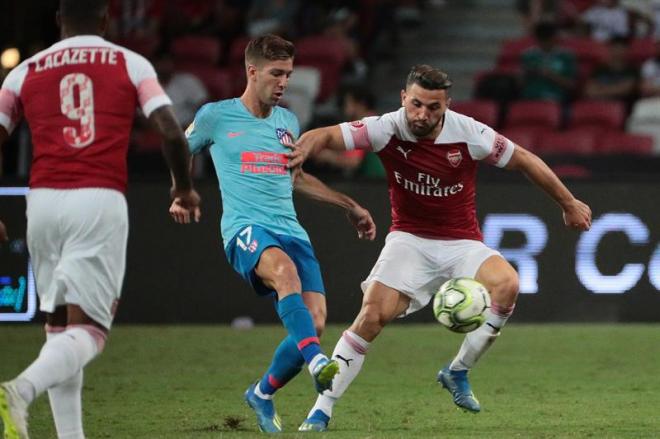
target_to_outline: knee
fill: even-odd
[[[515,271],[498,279],[491,288],[491,294],[501,305],[508,306],[515,304],[519,290],[519,279],[517,274]]]

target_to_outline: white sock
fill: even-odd
[[[324,354],[320,353],[316,355],[315,355],[307,366],[310,373],[310,374],[314,375],[314,372],[316,368],[320,361],[325,360],[327,360],[327,356]]]
[[[341,397],[360,371],[370,344],[358,335],[350,331],[346,330],[338,341],[331,358],[336,359],[340,367],[339,372],[335,377],[333,381],[333,390],[325,392],[318,396],[316,403],[307,416],[309,417],[317,410],[323,411],[328,417],[332,417],[332,409],[337,400]]]
[[[100,349],[95,339],[88,330],[78,327],[69,326],[67,330],[51,338],[44,344],[38,357],[16,380],[20,390],[21,383],[27,382],[32,385],[34,392],[31,397],[25,398],[28,405],[34,399],[51,387],[64,383],[81,371],[83,367],[97,355]]]
[[[255,387],[255,394],[260,398],[266,400],[272,400],[274,395],[272,394],[266,394],[261,391],[259,384],[258,383]]]
[[[508,308],[501,307],[493,303],[491,309],[487,309],[486,321],[480,328],[466,335],[458,353],[449,366],[450,370],[468,370],[472,368],[483,354],[488,350],[500,333],[500,330],[504,325],[512,313],[515,305]]]
[[[83,370],[81,369],[69,379],[62,383],[48,389],[48,393],[51,409],[59,439],[85,439],[82,421],[82,410],[81,395],[83,383]],[[47,332],[47,341],[58,335],[62,335],[60,332]]]

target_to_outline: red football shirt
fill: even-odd
[[[0,90],[0,123],[9,133],[23,114],[30,127],[34,147],[30,184],[30,188],[45,188],[68,189],[91,187],[107,188],[125,191],[127,183],[127,171],[126,158],[130,132],[138,103],[147,117],[154,110],[171,102],[158,82],[153,66],[143,57],[125,48],[113,44],[99,37],[86,35],[65,39],[26,60],[10,72]]]
[[[358,121],[340,124],[346,148],[371,150],[378,154],[386,170],[390,195],[392,220],[391,231],[403,231],[427,238],[444,239],[466,239],[483,240],[476,215],[475,192],[477,161],[483,160],[500,167],[506,166],[513,153],[514,144],[491,128],[469,117],[447,110],[442,130],[438,137],[432,140],[418,139],[411,133],[406,122],[405,109],[401,108],[397,111],[380,116],[368,117]]]

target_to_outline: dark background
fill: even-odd
[[[660,321],[660,292],[649,280],[649,263],[659,244],[660,211],[657,207],[660,191],[656,181],[642,181],[630,183],[606,182],[568,182],[570,189],[593,208],[594,222],[607,213],[631,213],[640,219],[651,232],[646,244],[633,244],[624,233],[616,232],[605,235],[597,248],[596,261],[600,273],[614,276],[628,263],[641,263],[647,268],[633,289],[615,294],[594,294],[582,284],[575,273],[576,245],[581,234],[563,227],[560,209],[541,191],[530,184],[522,184],[518,181],[484,181],[478,189],[479,218],[496,214],[528,214],[539,218],[547,227],[548,241],[537,258],[539,291],[534,294],[521,294],[514,317],[518,322],[597,321]],[[227,323],[239,316],[250,316],[258,323],[275,322],[277,318],[268,298],[258,298],[229,265],[223,252],[219,229],[220,204],[217,186],[210,181],[199,182],[199,190],[203,198],[203,218],[199,224],[184,226],[174,224],[167,215],[169,199],[166,181],[140,181],[132,184],[127,195],[130,208],[130,230],[127,271],[117,321],[136,323]],[[298,217],[310,235],[323,271],[327,291],[329,322],[349,322],[359,310],[362,294],[358,284],[367,276],[378,256],[389,225],[390,215],[386,184],[380,181],[352,181],[332,184],[335,188],[348,193],[371,211],[378,226],[378,239],[374,242],[359,241],[342,211],[297,197]],[[24,238],[24,212],[0,198],[2,216],[6,219],[13,240]],[[504,234],[501,247],[517,248],[525,244],[525,234],[512,231]],[[424,309],[405,321],[432,321],[430,310]],[[8,246],[0,254],[0,276],[9,268],[5,258]]]

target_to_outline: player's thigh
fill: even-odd
[[[365,281],[361,283],[362,290],[365,294],[369,291],[373,283],[377,282],[410,298],[409,306],[403,314],[407,315],[420,309],[427,305],[437,289],[438,279],[436,263],[433,253],[433,247],[431,242],[408,233],[395,231],[388,234],[385,245],[375,265]],[[376,286],[376,291],[381,291],[380,287]]]
[[[295,265],[301,284],[301,291],[316,292],[323,295],[325,294],[325,289],[319,262],[315,255],[312,245],[309,241],[304,240],[290,236],[281,236],[280,239],[284,249]]]
[[[121,291],[126,265],[126,250],[128,234],[128,215],[126,201],[123,195],[119,192],[107,189],[83,189],[69,192],[62,207],[68,213],[62,215],[61,229],[64,239],[60,260],[54,272],[54,279],[59,288],[63,288],[66,304],[78,306],[88,318],[105,328],[110,329]]]
[[[27,243],[40,301],[41,309],[46,312],[54,312],[56,307],[65,303],[62,292],[52,288],[54,281],[54,272],[60,260],[64,237],[60,231],[60,222],[59,218],[62,200],[62,191],[47,189],[34,189],[27,194]]]
[[[489,291],[494,302],[501,305],[509,306],[513,304],[517,295],[519,287],[519,282],[517,273],[510,263],[501,256],[497,255],[492,255],[484,261],[479,267],[474,278],[485,286]]]

